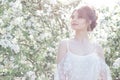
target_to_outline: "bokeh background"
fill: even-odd
[[[90,32],[90,37],[96,41],[97,42],[101,44],[104,49],[106,62],[110,67],[112,74],[112,76],[113,80],[120,80],[120,1],[118,0],[65,0],[0,0],[0,80],[54,80],[54,73],[56,66],[56,57],[59,41],[63,39],[72,37],[73,33],[73,32],[70,27],[70,15],[74,8],[82,4],[89,4],[95,6],[96,9],[98,13],[98,24],[97,26],[91,34]]]

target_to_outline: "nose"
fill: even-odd
[[[76,18],[72,18],[72,21],[75,22],[76,20]]]
[[[76,17],[75,19],[74,17],[71,21],[72,23],[76,23],[77,21]]]

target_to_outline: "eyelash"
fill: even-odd
[[[75,16],[71,16],[72,20],[74,17]]]
[[[78,18],[84,18],[82,16],[78,16]]]

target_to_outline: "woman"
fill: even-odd
[[[104,54],[102,47],[95,43],[90,41],[89,37],[88,36],[88,32],[92,31],[96,26],[96,24],[97,16],[95,11],[94,8],[93,8],[89,6],[83,6],[79,8],[74,10],[71,16],[71,28],[75,31],[75,35],[74,38],[62,40],[59,45],[57,57],[57,67],[55,75],[54,80],[112,80],[110,70],[108,66],[105,61]]]

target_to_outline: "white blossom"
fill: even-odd
[[[5,67],[2,65],[0,65],[0,68],[3,69]]]
[[[19,65],[14,65],[13,67],[14,69],[19,67]]]
[[[39,40],[41,40],[46,38],[50,36],[51,36],[51,34],[46,32],[47,33],[39,34],[41,35],[36,38]]]
[[[9,1],[5,0],[1,0],[1,3],[2,5],[7,3]]]
[[[43,14],[43,10],[37,10],[36,13],[36,15],[41,16],[39,15]]]
[[[50,4],[56,4],[58,2],[55,0],[50,0]]]
[[[8,47],[7,42],[9,44],[11,43],[7,40],[1,39],[0,41],[0,45],[5,48],[7,48]]]
[[[44,7],[48,8],[50,6],[48,4],[44,4]]]
[[[12,40],[13,36],[9,33],[5,34],[4,33],[4,38],[10,40]]]
[[[26,80],[25,77],[14,77],[14,80]]]
[[[14,25],[21,25],[23,20],[23,17],[18,17],[16,18],[12,21]]]
[[[120,66],[120,58],[117,58],[114,63],[113,65],[115,68],[119,68]]]
[[[3,26],[4,24],[3,20],[1,18],[0,20],[0,26]]]
[[[30,39],[33,40],[34,40],[34,39],[33,35],[29,35]]]
[[[13,51],[15,51],[15,53],[18,53],[20,51],[20,47],[16,44],[14,44],[10,45],[10,46]]]
[[[11,61],[14,61],[15,59],[12,55],[10,58]]]
[[[16,0],[15,3],[10,3],[10,4],[14,10],[17,9],[23,10],[22,9],[22,5],[20,0]]]
[[[17,40],[18,41],[15,37],[14,40],[13,38],[11,42],[15,44],[17,44]]]
[[[11,31],[14,27],[14,25],[13,27],[10,21],[11,26],[10,24],[6,29],[7,31]]]
[[[14,53],[18,53],[20,51],[20,47],[16,44],[13,44],[12,42],[5,38],[6,39],[1,39],[0,41],[0,45],[5,48],[10,47],[11,49],[12,50],[16,52]]]
[[[34,71],[28,71],[25,76],[27,78],[29,78],[29,80],[35,80],[36,76]]]
[[[29,32],[29,34],[33,35],[35,32],[33,29],[30,29]]]
[[[26,24],[26,26],[30,27],[32,24],[32,22],[31,21],[27,21]]]

